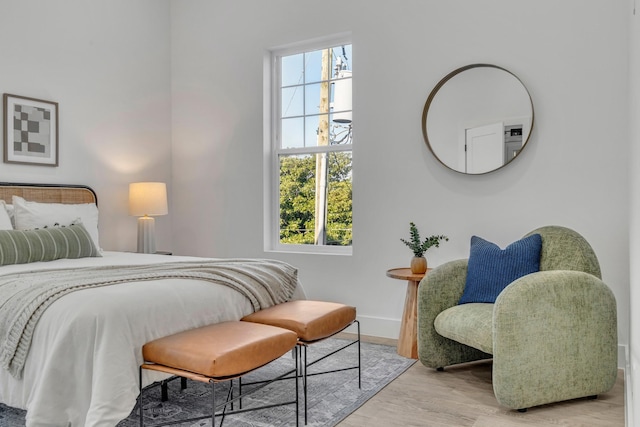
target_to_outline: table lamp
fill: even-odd
[[[137,253],[156,253],[155,234],[155,220],[153,216],[167,215],[168,210],[166,184],[161,182],[139,182],[129,184],[129,214],[133,216],[138,216],[138,230]]]

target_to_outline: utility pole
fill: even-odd
[[[326,239],[327,179],[327,153],[318,153],[316,156],[316,178],[315,211],[315,227],[314,240],[316,245],[326,245]],[[322,52],[321,85],[320,89],[319,118],[317,142],[317,146],[329,146],[329,89],[330,67],[330,61],[332,53],[332,49],[324,49]]]

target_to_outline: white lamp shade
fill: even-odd
[[[129,213],[133,216],[155,216],[166,215],[168,211],[166,184],[162,182],[139,182],[129,184]]]

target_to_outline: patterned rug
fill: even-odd
[[[361,347],[362,369],[362,388],[358,388],[358,370],[348,370],[313,376],[314,372],[338,369],[357,365],[357,346],[353,345],[325,359],[309,368],[308,389],[308,427],[333,427],[409,368],[415,361],[397,355],[395,347],[362,342]],[[203,383],[189,381],[186,390],[180,390],[180,380],[169,381],[169,400],[165,402],[160,401],[160,386],[145,391],[143,406],[146,425],[193,418],[210,414],[211,402],[211,387]],[[295,405],[288,405],[233,415],[225,417],[223,425],[229,427],[266,427],[295,425]],[[242,400],[244,408],[294,400],[295,392],[292,379],[275,382]],[[273,378],[293,368],[293,357],[289,354],[243,377],[243,384]],[[349,342],[342,339],[329,339],[308,347],[308,358],[310,362]],[[0,426],[24,427],[24,411],[0,405]],[[139,414],[136,408],[128,418],[120,422],[117,427],[133,427],[139,425]],[[218,403],[225,400],[228,382],[216,385],[216,399]],[[211,419],[179,424],[191,427],[209,427]],[[300,404],[300,426],[304,425],[303,408]],[[300,387],[300,400],[302,403],[302,387]],[[215,419],[217,427],[220,422],[219,417]],[[242,385],[245,392],[250,386]]]

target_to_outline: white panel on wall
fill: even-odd
[[[630,123],[630,152],[628,157],[630,172],[630,228],[629,232],[630,240],[630,260],[636,260],[640,254],[640,130],[640,75],[640,13],[635,0],[631,0],[630,28],[629,37],[631,42],[630,49],[630,109],[629,113]],[[639,424],[640,408],[640,345],[640,268],[637,262],[631,261],[630,266],[630,282],[629,319],[630,327],[625,382],[627,426],[634,426]]]

